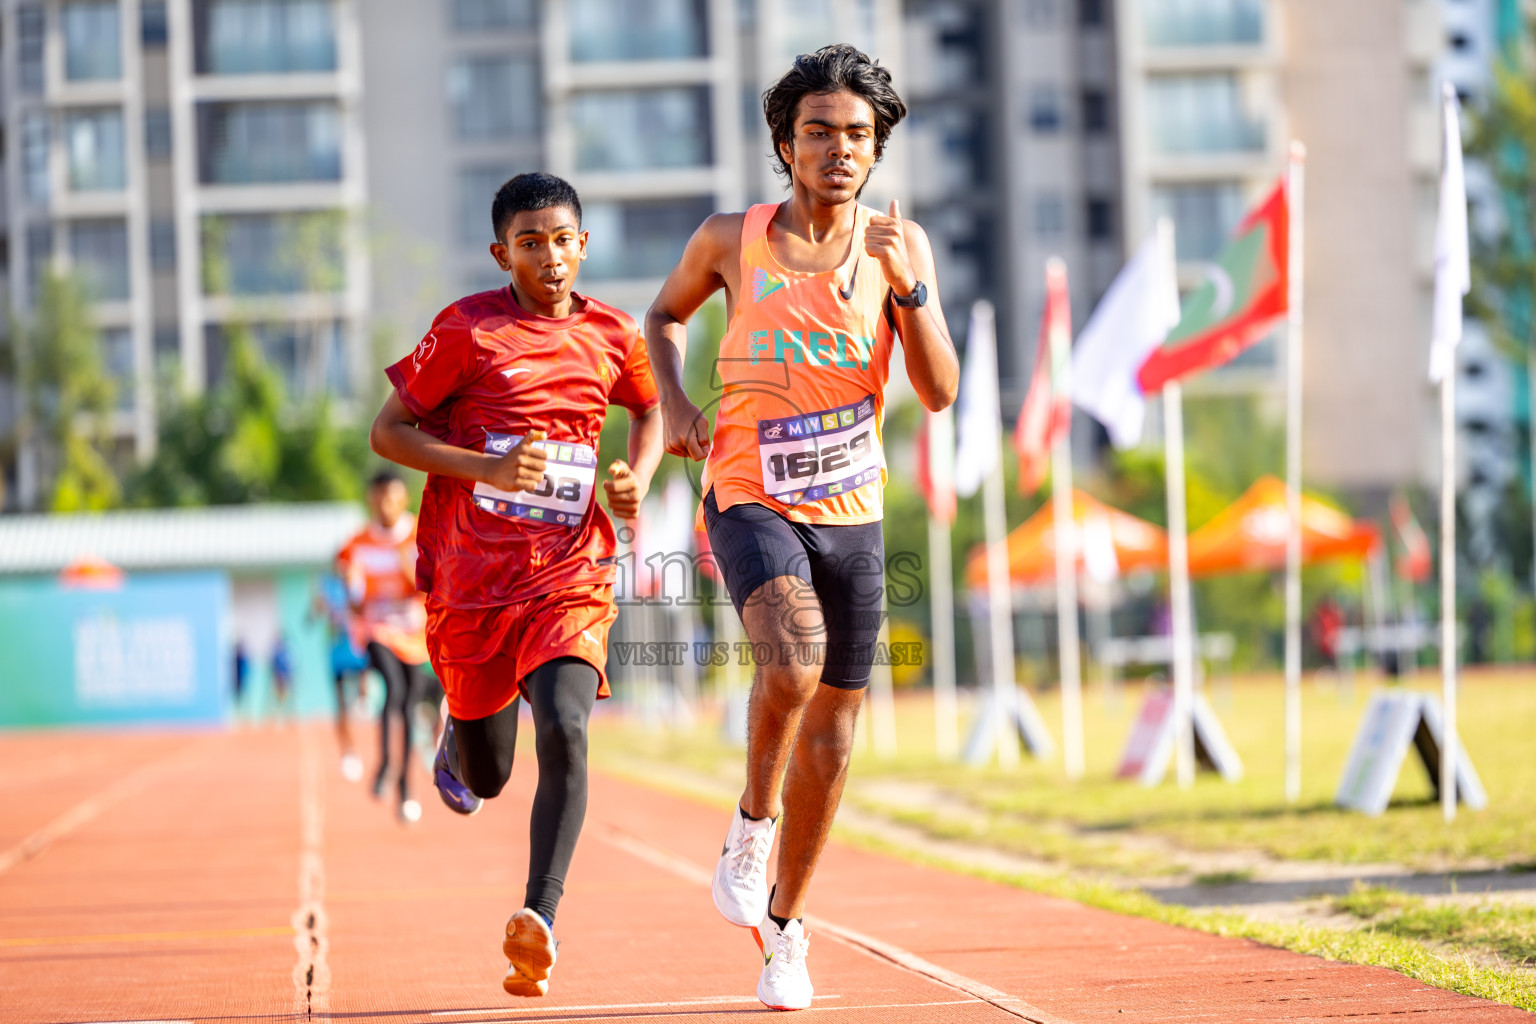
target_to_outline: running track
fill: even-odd
[[[410,830],[337,773],[330,736],[318,728],[225,734],[45,733],[0,736],[0,1021],[50,1022],[339,1020],[373,1024],[481,1024],[492,1021],[735,1021],[773,1016],[752,998],[759,964],[751,936],[719,920],[703,884],[727,823],[720,811],[608,777],[595,777],[588,821],[557,926],[563,951],[548,1000],[516,1001],[499,990],[501,925],[520,901],[532,759],[524,756],[505,795],[474,820],[459,820],[424,793],[425,819]],[[833,844],[812,889],[811,966],[819,998],[803,1019],[814,1022],[1203,1021],[1530,1021],[1522,1011],[1426,987],[1386,970],[1336,964],[1130,918]]]

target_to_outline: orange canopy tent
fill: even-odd
[[[1084,566],[1085,533],[1092,532],[1110,538],[1120,573],[1167,567],[1167,535],[1160,527],[1106,505],[1081,491],[1073,493],[1073,513],[1079,535],[1078,570]],[[1035,515],[1009,533],[1007,543],[1010,580],[1016,584],[1031,584],[1050,581],[1055,575],[1056,537],[1053,503],[1048,501]],[[987,580],[986,545],[977,545],[968,556],[965,580],[970,587],[985,587]]]
[[[1187,538],[1190,574],[1210,574],[1267,569],[1283,569],[1286,562],[1286,533],[1289,520],[1286,485],[1276,477],[1268,476],[1260,478],[1235,502]],[[1301,505],[1303,564],[1342,558],[1365,558],[1379,540],[1375,525],[1355,520],[1343,512],[1316,499],[1303,495]]]
[[[62,569],[59,575],[60,583],[67,588],[109,590],[120,588],[125,583],[126,575],[120,568],[92,553],[86,553],[79,556]]]

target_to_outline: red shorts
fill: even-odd
[[[515,701],[527,676],[543,664],[560,657],[575,657],[589,662],[599,675],[598,698],[610,696],[605,670],[608,632],[617,615],[612,585],[558,591],[512,604],[479,609],[455,609],[429,600],[426,639],[431,662],[443,686],[451,715],[462,720],[484,719]]]

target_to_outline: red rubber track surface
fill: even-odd
[[[255,1021],[326,1019],[373,1024],[478,1024],[491,1021],[735,1021],[771,1015],[753,997],[761,959],[749,933],[720,920],[703,885],[728,823],[718,810],[606,776],[594,775],[588,817],[557,924],[562,953],[546,1000],[518,1000],[501,993],[501,932],[507,916],[521,903],[533,765],[523,756],[504,795],[469,821],[448,813],[418,772],[424,820],[408,829],[360,786],[340,779],[330,735],[318,727],[226,734],[42,733],[0,736],[0,1022]],[[1428,987],[1386,970],[1345,965],[1135,919],[834,844],[829,847],[811,894],[811,970],[818,997],[805,1019],[842,1022],[1101,1021],[1528,1021],[1524,1012]]]

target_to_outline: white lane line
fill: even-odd
[[[195,1022],[188,1020],[143,1020],[139,1021],[115,1021],[93,1022],[78,1022],[78,1024],[195,1024]]]
[[[501,1007],[448,1011],[432,1011],[429,1016],[438,1017],[483,1015],[503,1015],[509,1013],[543,1013],[627,1009],[641,1009],[739,1003],[757,1004],[758,1000],[754,997],[728,995],[709,997],[693,997],[666,1001],[616,1004],[592,1004],[554,1007],[546,1006],[523,1010]],[[840,995],[816,995],[815,1000],[840,999]]]
[[[805,921],[809,929],[820,932],[852,948],[990,1004],[1012,1015],[1036,1024],[1071,1024],[1064,1019],[1047,1013],[1017,997],[937,965],[902,948],[818,917],[807,915]],[[592,827],[604,841],[644,861],[695,884],[709,886],[712,882],[712,871],[606,823],[594,823]]]
[[[189,752],[193,745],[189,744],[165,756],[145,764],[93,795],[81,801],[10,848],[0,853],[0,874],[39,855],[59,839],[97,817],[114,804],[142,790],[159,774]]]
[[[564,1015],[564,1009],[551,1007],[535,1011],[546,1015],[537,1017],[497,1018],[473,1022],[473,1024],[538,1024],[544,1022],[591,1020],[619,1021],[626,1020],[653,1020],[671,1017],[692,1017],[698,1014],[698,1009],[676,1009],[672,1012],[649,1012],[641,1014],[626,1014],[594,1013],[574,1015]],[[948,1000],[906,1003],[830,1006],[811,1007],[798,1013],[823,1011],[859,1012],[876,1009],[945,1007],[963,1005],[979,1005],[985,1002],[979,999]],[[663,1003],[654,1005],[662,1007],[682,1007],[682,1003]],[[726,1012],[739,1013],[744,1011],[733,1010]],[[763,1008],[764,1013],[774,1012]],[[754,997],[750,1002],[759,1003]],[[500,1013],[516,1012],[504,1010]]]
[[[306,1020],[329,1011],[330,974],[327,962],[328,932],[324,904],[325,877],[323,855],[324,817],[321,758],[313,732],[305,728],[300,734],[299,769],[299,810],[301,827],[298,884],[299,903],[291,919],[297,958],[292,975],[294,986],[294,1014],[297,1019]]]

